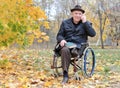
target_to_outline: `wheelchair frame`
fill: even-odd
[[[71,58],[71,63],[70,63],[74,68],[74,75],[75,79],[80,80],[79,73],[78,71],[81,71],[84,77],[90,77],[94,74],[95,64],[96,61],[95,60],[96,58],[95,57],[94,50],[90,47],[88,43],[82,43],[81,46],[82,48],[84,46],[85,47],[82,53],[82,55],[76,57],[72,59]],[[55,70],[54,72],[54,76],[57,77],[61,75],[58,70],[60,68],[62,68],[62,66],[58,66],[58,62],[56,61],[58,61],[58,57],[59,57],[61,56],[57,56],[54,51],[53,62],[53,63],[51,67],[51,68]],[[92,65],[90,69],[88,69],[87,64],[90,64],[90,62],[88,62],[88,58],[89,60],[88,56],[90,52],[92,56],[90,59],[91,61],[92,59],[92,64],[91,62]]]

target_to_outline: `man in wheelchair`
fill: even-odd
[[[69,64],[70,66],[71,57],[74,57],[78,55],[79,54],[78,51],[80,50],[81,46],[82,43],[86,43],[88,39],[88,36],[93,37],[97,34],[96,33],[93,28],[91,23],[86,20],[85,12],[81,7],[80,5],[76,5],[72,10],[71,8],[71,13],[72,17],[63,21],[62,22],[61,26],[56,38],[58,43],[59,43],[60,47],[59,46],[59,51],[61,58],[62,64],[63,74],[63,78],[62,83],[67,83],[69,78],[68,74]],[[73,48],[73,46],[75,47],[77,48]]]

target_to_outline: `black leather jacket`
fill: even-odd
[[[88,36],[94,37],[96,34],[96,33],[92,27],[92,24],[89,22],[88,21],[84,23],[80,22],[78,26],[77,27],[76,29],[75,26],[72,21],[73,21],[71,17],[70,19],[64,20],[61,25],[60,28],[59,32],[58,33],[56,39],[57,37],[57,42],[60,42],[62,40],[66,40],[68,42],[72,42],[77,44],[78,46],[82,43],[87,42],[88,38]]]

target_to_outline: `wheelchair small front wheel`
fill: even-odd
[[[85,76],[90,77],[93,75],[95,67],[95,55],[93,50],[91,50],[93,49],[89,47],[87,48],[86,49],[84,53],[84,72]]]

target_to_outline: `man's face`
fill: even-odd
[[[79,22],[80,21],[83,14],[81,11],[73,11],[72,14],[73,19],[75,22]]]

